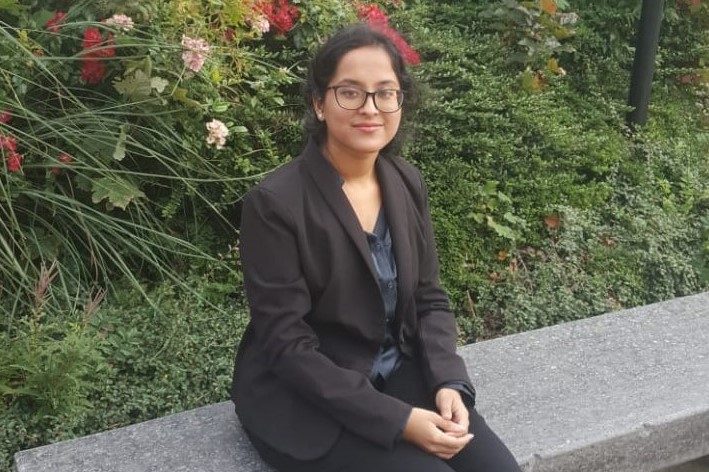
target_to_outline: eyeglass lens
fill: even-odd
[[[344,109],[352,110],[356,110],[362,107],[365,103],[370,94],[373,96],[375,107],[382,112],[392,112],[396,111],[401,107],[403,100],[403,91],[395,89],[383,89],[372,92],[367,92],[357,87],[343,86],[333,87],[337,103]]]

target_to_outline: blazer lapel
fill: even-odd
[[[413,222],[409,221],[409,203],[410,197],[409,192],[403,181],[401,176],[392,163],[385,158],[379,157],[377,161],[377,172],[382,192],[383,202],[391,235],[395,258],[397,266],[399,300],[406,300],[410,296],[415,283],[412,265],[412,251],[410,237]],[[401,310],[405,304],[400,302],[397,305],[396,315],[399,320],[402,315]]]
[[[315,185],[321,193],[324,199],[330,207],[362,256],[374,280],[378,279],[367,240],[364,232],[351,205],[341,188],[340,177],[332,166],[322,155],[315,142],[311,139],[307,144],[303,152],[303,159]]]

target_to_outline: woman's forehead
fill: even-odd
[[[331,84],[375,85],[385,85],[390,84],[398,85],[399,81],[395,71],[394,70],[390,56],[383,48],[376,46],[366,46],[351,50],[344,54],[340,59],[334,74],[331,80]]]

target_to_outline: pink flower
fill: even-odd
[[[262,14],[258,14],[254,16],[246,19],[247,24],[251,26],[253,30],[258,32],[262,34],[269,32],[270,28],[270,24],[267,16]]]
[[[195,72],[199,72],[203,66],[208,56],[209,56],[210,48],[209,44],[204,39],[193,38],[183,35],[182,42],[183,51],[182,58],[184,63],[187,68]]]
[[[13,173],[21,171],[22,164],[23,160],[23,155],[15,152],[11,152],[7,159],[7,167],[9,172]]]
[[[12,118],[12,117],[11,113],[7,110],[3,110],[0,114],[0,124],[6,124],[10,122]]]
[[[226,139],[229,133],[228,129],[224,123],[216,119],[214,119],[207,123],[206,127],[208,131],[208,135],[206,140],[209,145],[214,144],[217,149],[221,149],[224,147]]]
[[[66,15],[67,14],[63,12],[57,11],[53,17],[46,22],[45,26],[49,31],[53,33],[57,33],[60,29],[59,24]]]
[[[109,18],[104,21],[107,25],[116,27],[124,32],[128,32],[134,28],[134,23],[131,17],[121,14],[115,14]]]

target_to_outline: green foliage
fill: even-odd
[[[37,445],[51,438],[56,440],[65,438],[67,434],[87,420],[94,405],[86,396],[94,387],[94,382],[110,369],[104,354],[106,346],[103,335],[95,323],[95,316],[104,294],[99,291],[89,298],[83,308],[68,305],[62,313],[53,312],[49,302],[61,288],[56,286],[57,265],[47,268],[43,267],[34,288],[33,298],[29,302],[33,307],[31,316],[17,321],[10,330],[0,332],[0,338],[3,348],[0,352],[0,421],[3,425],[0,435],[1,467],[5,468],[9,455],[21,446]]]
[[[8,466],[13,451],[137,421],[226,398],[234,350],[245,324],[240,275],[235,250],[240,198],[266,173],[290,159],[302,147],[300,82],[311,50],[337,27],[356,20],[354,3],[334,0],[292,1],[299,11],[292,30],[277,31],[261,0],[212,1],[180,0],[174,2],[105,0],[46,3],[23,1],[0,3],[0,251],[0,311],[4,314],[0,336],[9,347],[2,355],[1,467]],[[42,302],[40,314],[33,297],[43,266],[55,261],[51,296]],[[107,293],[101,311],[88,322],[78,306],[93,293]],[[94,312],[100,301],[87,302]]]
[[[0,388],[6,379],[24,378],[22,389],[18,384],[11,393],[4,389],[4,403],[0,403],[0,452],[2,459],[0,470],[6,471],[14,451],[121,426],[227,399],[233,366],[234,351],[248,318],[242,297],[238,273],[215,272],[185,277],[192,291],[165,281],[147,294],[152,303],[143,302],[144,298],[134,287],[123,286],[114,294],[109,294],[102,308],[85,323],[86,316],[83,312],[77,322],[62,326],[48,325],[41,328],[40,342],[33,344],[25,333],[0,354],[3,368],[0,372]],[[223,258],[235,263],[231,252]]]
[[[234,349],[247,321],[237,250],[239,201],[249,187],[301,150],[301,82],[310,53],[334,29],[357,18],[354,2],[334,0],[291,0],[298,10],[292,29],[280,34],[260,30],[255,0],[100,1],[63,2],[68,12],[53,31],[47,23],[55,16],[40,1],[0,1],[0,136],[0,310],[2,314],[0,366],[0,467],[7,467],[16,450],[140,421],[227,398]],[[443,280],[458,318],[461,342],[529,329],[705,290],[709,285],[709,91],[704,80],[709,42],[704,1],[698,9],[683,0],[667,4],[648,126],[631,132],[625,125],[627,91],[639,11],[638,1],[434,2],[380,2],[392,15],[390,23],[407,34],[423,61],[412,69],[422,85],[423,104],[411,126],[412,139],[404,153],[422,169],[428,184]],[[184,57],[183,37],[205,40],[210,52],[198,72]],[[101,21],[118,12],[131,16],[136,26],[128,31]],[[205,125],[216,118],[229,132],[222,147]],[[105,44],[87,52],[83,34],[95,27]],[[87,55],[106,66],[101,78],[86,76]],[[12,151],[24,156],[19,170]]]
[[[566,75],[565,71],[559,64],[558,57],[564,53],[574,52],[574,48],[568,40],[575,35],[574,26],[578,20],[578,15],[574,12],[561,12],[569,6],[566,1],[549,0],[527,1],[506,0],[494,3],[479,15],[490,22],[490,27],[497,31],[502,45],[508,52],[507,61],[512,64],[518,64],[525,68],[520,77],[522,87],[526,90],[540,90],[545,84],[545,73],[553,75]]]
[[[706,217],[706,164],[707,136],[690,95],[675,86],[658,87],[653,97],[652,120],[645,129],[632,134],[625,125],[627,90],[633,43],[622,44],[634,38],[636,12],[629,6],[572,5],[579,17],[575,36],[568,39],[576,52],[560,54],[568,75],[544,75],[544,87],[525,92],[505,59],[518,46],[504,41],[477,4],[420,4],[399,14],[400,21],[414,23],[415,44],[425,58],[416,72],[426,87],[423,111],[417,118],[415,136],[406,154],[424,170],[429,186],[444,283],[457,310],[462,342],[524,330],[696,292],[707,287]],[[665,76],[669,62],[659,66],[658,76]],[[501,1],[488,8],[507,8]],[[687,29],[687,18],[676,20]],[[617,22],[619,11],[628,18]],[[606,28],[617,32],[609,39]]]
[[[51,26],[55,14],[32,3],[23,4],[22,14],[3,23],[0,47],[3,70],[0,76],[0,110],[11,118],[0,125],[0,136],[13,140],[22,165],[13,167],[8,149],[3,149],[0,177],[0,214],[4,223],[0,228],[0,305],[21,315],[31,308],[16,304],[27,298],[42,262],[60,260],[60,277],[71,293],[95,285],[108,287],[117,273],[137,283],[143,277],[174,277],[175,265],[192,258],[214,262],[213,247],[203,245],[204,239],[190,237],[214,230],[235,234],[230,212],[255,178],[289,157],[274,150],[285,131],[297,128],[297,120],[282,111],[284,92],[297,78],[277,63],[281,56],[260,54],[259,34],[246,24],[248,5],[233,1],[225,8],[193,2],[75,2],[58,22]],[[179,41],[183,34],[200,35],[214,42],[200,72],[193,71],[181,55],[188,53]],[[230,134],[223,147],[210,142],[206,122],[215,119],[225,122]],[[135,27],[125,28],[100,21],[117,12],[133,15]],[[91,30],[98,36],[99,48],[87,43]],[[220,23],[208,23],[203,15],[213,19],[213,13]],[[228,39],[224,33],[230,27],[233,32]]]

